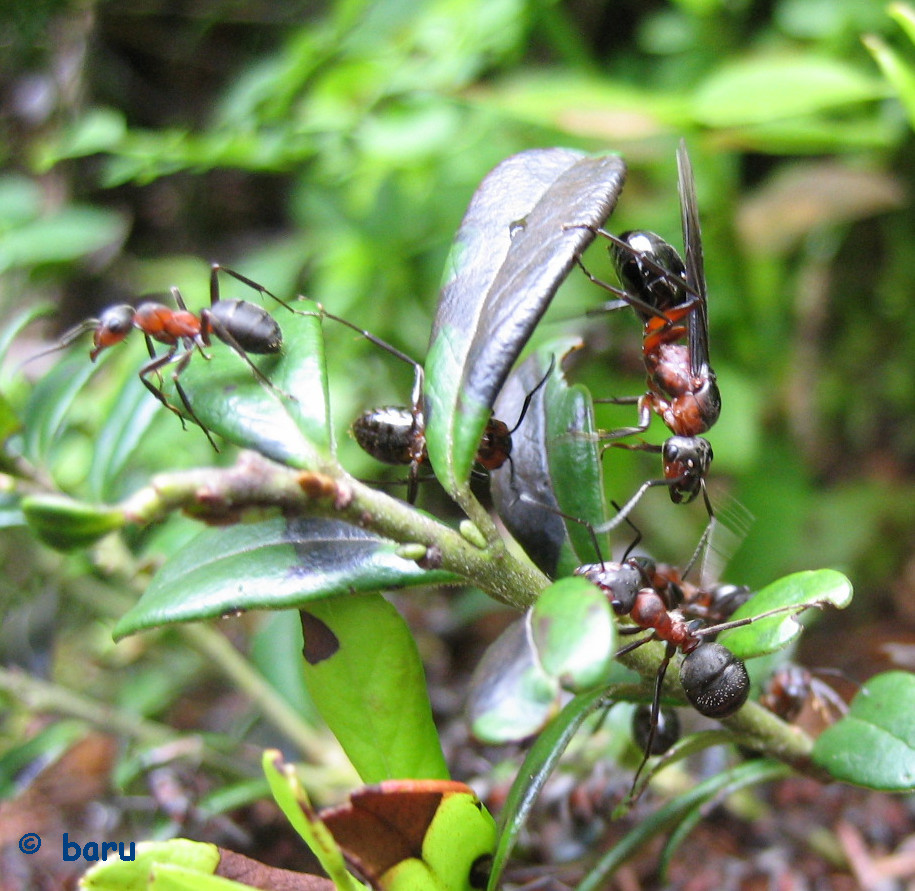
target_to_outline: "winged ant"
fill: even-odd
[[[171,287],[171,294],[178,309],[153,301],[145,301],[136,307],[126,304],[112,306],[103,311],[99,317],[87,319],[65,333],[54,347],[36,355],[33,359],[68,346],[88,331],[93,331],[93,347],[89,354],[93,363],[101,352],[121,342],[135,329],[143,332],[150,358],[137,373],[143,385],[167,408],[185,422],[181,410],[171,403],[161,386],[161,371],[173,364],[172,381],[187,416],[202,429],[215,451],[219,450],[210,432],[195,413],[180,379],[195,352],[209,360],[206,350],[214,337],[226,344],[247,364],[259,382],[282,397],[296,401],[295,397],[277,388],[251,360],[249,354],[264,355],[280,353],[283,340],[281,327],[264,308],[248,301],[220,298],[219,273],[225,273],[262,294],[272,298],[294,314],[299,312],[262,286],[238,272],[214,263],[210,272],[210,305],[195,314],[188,309],[178,287]],[[166,351],[158,356],[153,342],[166,345]],[[154,374],[160,379],[160,386],[149,379]]]
[[[674,503],[690,503],[701,491],[709,517],[714,515],[704,483],[714,455],[710,443],[699,435],[714,426],[721,409],[720,395],[709,359],[707,296],[694,177],[684,141],[677,151],[678,181],[685,258],[659,236],[646,230],[627,231],[618,237],[599,227],[595,233],[610,241],[609,251],[622,287],[616,288],[585,271],[590,280],[619,297],[591,313],[632,306],[643,322],[643,356],[648,376],[648,391],[639,397],[598,399],[594,401],[638,405],[638,424],[600,433],[601,440],[615,440],[646,431],[653,413],[659,415],[673,435],[662,444],[612,442],[615,447],[661,453],[664,477],[644,483],[616,517],[597,531],[606,532],[620,523],[651,486],[667,485]]]

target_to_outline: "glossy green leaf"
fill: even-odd
[[[156,575],[137,604],[122,617],[115,629],[116,638],[167,623],[215,618],[242,610],[297,608],[313,600],[330,596],[455,581],[457,577],[442,571],[427,571],[397,556],[397,544],[340,521],[317,518],[275,519],[206,530],[173,554]]]
[[[543,670],[558,681],[563,688],[572,692],[582,692],[606,685],[616,649],[616,622],[606,594],[583,577],[570,577],[555,582],[542,593],[531,611],[530,620],[531,638]]]
[[[576,259],[593,238],[593,233],[582,225],[600,225],[611,213],[622,186],[626,166],[617,156],[590,158],[567,149],[525,151],[504,161],[486,177],[472,199],[453,246],[433,328],[426,365],[426,433],[431,464],[442,483],[453,494],[466,487],[478,445],[498,393],[528,338]]]
[[[480,741],[491,744],[502,744],[526,739],[542,730],[559,708],[560,687],[558,681],[544,672],[531,645],[528,627],[525,619],[519,619],[511,624],[488,648],[474,670],[468,693],[466,710],[472,733]]]
[[[0,393],[0,443],[4,442],[15,432],[20,428],[21,423],[12,404],[3,393]]]
[[[765,587],[733,614],[732,621],[759,615],[770,610],[797,605],[820,603],[842,609],[850,603],[853,591],[850,583],[845,576],[834,570],[825,569],[793,573]],[[798,612],[787,611],[720,634],[717,640],[732,651],[738,658],[747,659],[771,653],[783,648],[801,633],[803,627],[797,620]]]
[[[733,127],[813,114],[859,103],[885,98],[888,90],[879,80],[845,63],[823,57],[817,58],[807,54],[781,54],[744,59],[719,67],[695,92],[691,111],[696,120],[710,127]]]
[[[448,771],[432,716],[422,664],[412,634],[395,608],[379,594],[324,599],[310,604],[302,610],[305,679],[313,701],[364,782],[373,783],[394,778],[448,778]]]
[[[898,94],[899,99],[906,111],[911,125],[915,127],[915,67],[912,62],[904,58],[885,42],[875,35],[867,35],[864,39],[864,43],[879,66],[885,77]]]
[[[53,548],[66,551],[88,547],[110,532],[121,528],[127,523],[122,510],[102,505],[93,505],[81,502],[59,495],[39,495],[24,498],[21,505],[23,513],[30,527],[37,537]]]
[[[563,519],[578,565],[600,561],[608,551],[607,536],[592,531],[607,520],[607,512],[600,447],[595,436],[596,427],[592,399],[587,388],[579,384],[569,386],[562,374],[550,377],[545,396],[547,415],[547,437],[546,446],[551,482],[561,511],[568,517],[580,520]],[[595,540],[602,552],[596,550]]]
[[[896,22],[906,35],[910,42],[915,46],[915,11],[910,4],[902,2],[893,2],[887,8],[888,15]]]
[[[280,392],[269,388],[257,379],[244,361],[232,349],[215,339],[208,352],[212,357],[210,362],[194,355],[180,379],[195,413],[207,428],[240,446],[254,449],[279,462],[304,469],[315,469],[333,453],[321,320],[318,315],[291,314],[279,307],[274,314],[283,331],[283,348],[279,354],[249,357]],[[295,301],[296,310],[316,313],[317,307],[309,301]],[[171,403],[180,407],[180,401],[169,381],[165,390]]]
[[[886,791],[915,791],[915,674],[893,670],[870,679],[855,696],[846,715],[827,729],[817,738],[813,752],[813,762],[825,769],[835,778],[853,784]]]
[[[577,517],[596,526],[606,520],[602,472],[598,444],[586,435],[594,430],[593,407],[586,389],[578,385],[569,387],[564,378],[561,362],[579,342],[566,339],[545,345],[511,373],[496,402],[496,416],[511,420],[519,416],[525,397],[532,392],[549,368],[552,357],[557,358],[546,384],[534,392],[522,423],[512,435],[512,460],[491,473],[491,489],[496,509],[503,522],[536,565],[552,578],[570,574],[580,564],[600,560],[587,527],[561,516]],[[606,545],[606,536],[598,537]]]
[[[515,846],[538,795],[574,736],[580,728],[585,719],[605,702],[606,691],[593,691],[575,697],[568,702],[557,716],[533,742],[515,778],[500,817],[500,832],[487,891],[493,891],[500,886],[501,875]]]

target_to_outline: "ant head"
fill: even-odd
[[[667,439],[662,448],[662,455],[665,479],[669,481],[671,500],[676,503],[689,503],[699,494],[713,458],[712,445],[702,437],[673,436]]]
[[[93,326],[95,330],[93,340],[94,347],[90,352],[90,357],[93,362],[101,351],[122,341],[132,329],[136,311],[131,305],[118,305],[105,310]]]
[[[490,418],[485,430],[476,454],[476,461],[488,470],[495,470],[502,466],[510,457],[512,447],[511,432],[505,423],[495,418]]]

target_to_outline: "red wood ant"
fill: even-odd
[[[674,503],[690,503],[701,491],[709,516],[714,516],[704,483],[714,455],[710,443],[699,435],[715,424],[721,409],[721,398],[709,360],[707,294],[694,177],[685,143],[681,142],[677,152],[678,180],[685,263],[671,245],[650,231],[628,231],[618,237],[600,228],[593,231],[610,241],[609,251],[623,288],[616,288],[585,272],[593,282],[621,297],[596,311],[613,310],[631,304],[643,322],[643,355],[648,375],[648,392],[638,397],[599,399],[594,401],[638,405],[638,424],[599,434],[601,439],[612,440],[644,432],[649,427],[652,412],[658,414],[673,434],[663,445],[612,443],[619,448],[661,452],[664,478],[644,483],[616,517],[597,531],[607,532],[621,522],[650,486],[666,485]]]
[[[263,355],[279,353],[282,347],[282,332],[279,325],[264,308],[251,302],[235,299],[221,299],[219,289],[219,273],[225,273],[262,294],[269,296],[295,314],[299,312],[262,286],[238,272],[214,263],[210,273],[210,306],[195,314],[188,309],[178,288],[172,286],[171,291],[177,310],[158,302],[146,301],[136,307],[126,304],[109,307],[97,318],[88,319],[66,332],[52,349],[38,355],[64,348],[88,331],[94,331],[90,359],[94,362],[102,351],[121,342],[136,328],[144,334],[150,359],[137,373],[143,384],[163,405],[184,421],[181,411],[169,401],[162,388],[148,378],[155,373],[158,377],[165,366],[174,365],[172,380],[187,416],[202,429],[214,450],[220,451],[209,431],[197,416],[179,379],[196,351],[209,360],[205,348],[210,346],[214,336],[235,351],[249,367],[259,382],[282,397],[297,401],[295,397],[277,388],[249,358],[249,354]],[[168,349],[161,355],[156,354],[153,341],[167,345]]]
[[[776,614],[823,606],[818,602],[779,607],[752,617],[703,625],[703,618],[729,617],[751,594],[743,586],[721,585],[704,591],[683,581],[708,538],[705,534],[687,569],[682,572],[669,566],[658,567],[650,557],[630,555],[642,537],[631,521],[625,520],[637,533],[620,562],[603,562],[579,566],[574,573],[586,578],[605,592],[616,615],[629,617],[634,625],[620,627],[621,634],[635,634],[644,629],[652,633],[618,649],[617,659],[652,640],[665,642],[665,652],[656,676],[642,760],[633,780],[633,794],[640,775],[653,751],[658,733],[663,683],[669,663],[678,649],[684,655],[679,672],[681,686],[690,704],[704,716],[720,719],[731,716],[743,706],[749,696],[750,682],[744,662],[713,638],[722,631],[747,625]],[[702,618],[691,618],[690,607],[706,615]]]
[[[767,682],[765,688],[759,699],[760,704],[786,721],[794,722],[809,704],[824,726],[833,723],[836,717],[847,713],[848,707],[845,701],[832,687],[815,677],[810,670],[795,664],[787,664],[777,668]]]

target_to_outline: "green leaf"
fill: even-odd
[[[111,501],[123,496],[122,482],[128,463],[143,440],[161,406],[149,393],[136,375],[129,375],[107,414],[104,424],[95,439],[88,479],[93,496],[101,501]]]
[[[275,801],[293,828],[305,842],[339,891],[356,891],[360,886],[348,872],[339,846],[312,806],[292,767],[284,763],[280,751],[267,749],[262,756],[262,767]]]
[[[879,66],[887,80],[897,92],[899,99],[906,111],[911,126],[915,127],[915,67],[876,35],[866,35],[862,38],[865,45]]]
[[[834,570],[825,569],[793,573],[765,587],[733,614],[732,621],[757,616],[767,611],[784,607],[820,604],[843,608],[849,604],[853,593],[851,584],[845,576]],[[741,660],[771,653],[783,648],[801,633],[802,625],[797,621],[798,612],[785,611],[781,613],[732,630],[722,632],[717,639]]]
[[[243,359],[229,347],[215,340],[208,352],[212,357],[210,362],[194,355],[180,379],[195,413],[206,427],[240,446],[254,449],[279,462],[302,469],[316,469],[333,454],[333,449],[321,322],[315,305],[309,301],[298,301],[295,306],[310,314],[289,315],[283,308],[276,311],[283,333],[283,349],[278,355],[248,356],[277,389],[270,388],[256,378]],[[171,403],[180,407],[182,402],[168,381],[165,391]]]
[[[121,509],[98,505],[85,504],[61,495],[41,495],[23,498],[21,507],[27,522],[37,537],[53,548],[66,551],[88,547],[109,533],[123,527],[127,522]]]
[[[78,356],[74,355],[66,358],[41,379],[32,391],[23,415],[25,429],[23,450],[26,457],[36,465],[46,465],[51,447],[65,426],[70,410],[86,383],[96,370],[95,366],[88,362],[85,355]]]
[[[517,773],[501,814],[499,838],[489,882],[487,888],[492,891],[499,887],[501,875],[515,846],[538,795],[574,736],[586,718],[605,701],[606,691],[594,691],[574,697],[569,701],[558,715],[534,741]]]
[[[692,107],[694,118],[706,126],[720,128],[757,124],[836,109],[849,105],[886,98],[887,89],[880,81],[844,63],[835,60],[799,54],[783,54],[744,59],[719,67],[695,92]]]
[[[421,661],[412,635],[398,611],[379,594],[327,599],[309,604],[302,612],[306,683],[314,703],[365,783],[372,783],[393,778],[448,778],[448,772],[432,715]]]
[[[473,673],[468,693],[466,710],[472,733],[480,741],[495,745],[524,740],[542,730],[559,708],[560,687],[557,680],[545,673],[532,648],[525,618],[511,624],[487,649]]]
[[[149,841],[136,843],[134,861],[122,861],[118,858],[101,863],[87,871],[80,881],[80,888],[89,891],[145,891],[150,871],[154,865],[166,863],[188,869],[198,876],[211,875],[217,868],[220,857],[219,850],[216,845],[179,838],[161,842]]]
[[[885,791],[915,791],[915,675],[907,672],[894,671],[878,675],[867,682],[855,696],[846,715],[823,732],[816,740],[813,751],[814,762],[828,771],[834,778],[857,785]]]
[[[36,218],[5,231],[0,239],[0,275],[14,268],[26,268],[45,263],[67,262],[118,244],[123,240],[127,232],[127,219],[118,212],[88,206],[68,205],[52,216]]]
[[[214,618],[242,610],[298,608],[310,601],[329,596],[453,581],[457,578],[448,572],[422,570],[413,562],[397,557],[397,544],[340,521],[312,518],[292,520],[277,519],[206,530],[174,554],[159,571],[137,604],[122,617],[114,632],[117,638],[163,624]]]
[[[581,563],[599,561],[587,526],[562,518],[562,513],[597,526],[607,519],[598,443],[587,436],[594,430],[593,407],[585,387],[566,385],[561,363],[581,341],[567,339],[548,344],[534,353],[510,375],[496,403],[497,416],[510,419],[519,416],[525,397],[534,390],[549,368],[552,356],[560,356],[543,387],[534,392],[523,421],[512,436],[511,461],[491,473],[491,489],[496,509],[503,522],[536,565],[550,577],[568,575]]]
[[[581,564],[600,561],[603,555],[595,549],[596,545],[606,550],[607,538],[592,531],[607,520],[607,512],[600,447],[595,435],[596,427],[592,400],[588,389],[579,383],[570,387],[561,373],[550,377],[545,396],[547,416],[547,437],[546,446],[551,482],[561,511],[568,517],[576,518],[582,522],[563,519],[576,559],[576,567],[561,567],[570,571]]]
[[[426,431],[430,462],[443,485],[452,494],[465,490],[479,442],[497,395],[528,338],[575,260],[595,236],[585,225],[598,226],[610,215],[621,189],[626,166],[617,156],[590,158],[566,149],[525,151],[502,162],[484,180],[471,201],[452,249],[434,324],[426,366]]]
[[[21,423],[12,404],[1,391],[0,393],[0,443],[4,443],[9,437],[21,427]]]
[[[531,611],[530,621],[532,641],[544,671],[556,679],[564,689],[578,693],[606,685],[616,649],[616,622],[606,594],[581,576],[556,581],[542,593]]]

